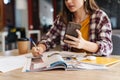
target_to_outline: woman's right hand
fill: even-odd
[[[43,52],[46,51],[46,46],[43,44],[38,44],[37,47],[32,47],[32,53],[34,57],[40,57],[38,56],[42,55]]]
[[[42,47],[32,47],[32,53],[34,57],[38,57],[39,56],[44,52]]]

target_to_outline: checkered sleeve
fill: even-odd
[[[92,15],[91,24],[91,41],[97,43],[99,45],[99,49],[98,50],[95,54],[102,56],[102,55],[107,56],[111,54],[113,49],[112,40],[111,38],[112,34],[111,24],[109,19],[105,12],[101,11],[103,10],[99,10],[95,12],[96,13]]]

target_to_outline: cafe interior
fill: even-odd
[[[65,1],[63,0],[0,0],[0,50],[1,52],[9,50],[16,49],[17,47],[17,40],[18,38],[22,38],[26,37],[27,38],[32,37],[36,44],[38,40],[39,42],[41,38],[48,30],[49,30],[53,23],[53,22],[58,14],[59,14],[62,9],[62,1]],[[120,55],[120,9],[120,0],[95,0],[96,2],[100,7],[102,9],[107,13],[111,21],[112,26],[112,30],[113,34],[112,33],[113,47],[113,53],[119,53]],[[12,35],[16,34],[17,35],[17,39],[15,36]],[[9,30],[9,28],[12,28],[12,30]],[[29,46],[32,47],[32,45]]]

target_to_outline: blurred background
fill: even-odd
[[[9,43],[16,42],[17,38],[26,37],[32,37],[34,40],[36,42],[41,39],[41,35],[44,35],[49,29],[53,23],[54,20],[56,16],[62,9],[62,1],[65,1],[63,0],[0,0],[0,37],[1,43],[0,41],[1,47],[0,51],[9,50],[10,50],[11,46],[12,45],[8,45]],[[97,3],[100,7],[102,9],[107,13],[110,19],[112,24],[112,28],[115,32],[119,33],[120,27],[120,0],[96,0]],[[11,35],[12,34],[16,34],[17,31],[18,33],[19,34],[12,36],[9,35]],[[10,37],[8,39],[8,35]],[[4,39],[4,43],[3,41]]]

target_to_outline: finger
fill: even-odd
[[[33,46],[32,51],[33,56],[38,56],[40,54],[38,50],[38,48],[37,50],[35,46],[34,48]]]
[[[76,31],[78,34],[78,38],[81,38],[82,34],[81,34],[80,30],[76,29]]]
[[[65,43],[75,45],[76,43],[74,41],[64,40]]]
[[[37,57],[39,54],[38,52],[32,52],[33,56]]]
[[[70,47],[77,48],[75,45],[69,45]]]
[[[43,51],[43,48],[39,47],[36,47],[37,51],[37,55],[38,53],[39,57],[42,57],[42,52],[40,51]]]
[[[33,47],[33,51],[35,52],[39,52],[40,51],[38,47]]]
[[[68,45],[71,47],[79,49],[83,49],[79,46],[77,45]]]
[[[39,53],[36,53],[32,56],[37,57],[39,56]]]
[[[75,37],[68,35],[66,35],[64,36],[74,41],[78,41],[79,40]]]

